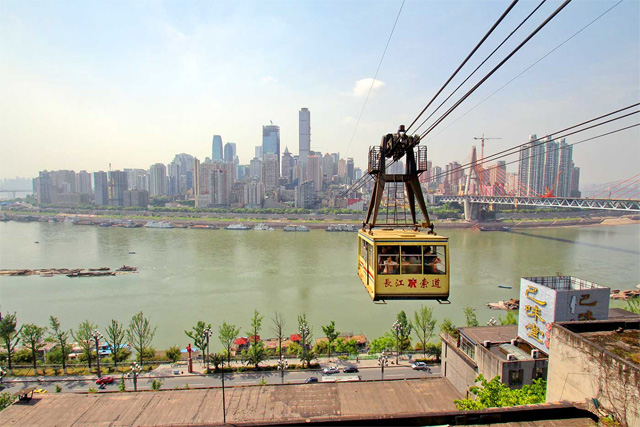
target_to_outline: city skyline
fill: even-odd
[[[38,170],[107,170],[110,162],[115,170],[168,162],[176,153],[189,153],[201,159],[209,156],[212,134],[236,143],[240,163],[248,164],[261,140],[260,128],[271,120],[281,128],[281,148],[299,154],[299,109],[306,108],[313,112],[311,150],[354,158],[356,165],[365,166],[368,147],[379,143],[381,135],[396,131],[399,123],[407,126],[508,3],[410,2],[405,4],[376,82],[372,78],[401,2],[316,3],[305,7],[282,3],[222,3],[214,7],[169,4],[91,5],[3,2],[0,11],[0,47],[4,59],[0,67],[0,89],[2,93],[0,177],[37,176]],[[639,96],[638,2],[621,3],[557,51],[459,121],[453,121],[616,3],[600,1],[571,4],[506,66],[426,140],[430,160],[440,165],[465,159],[479,134],[503,138],[486,144],[485,155],[527,141],[527,135],[549,133],[635,102]],[[572,156],[581,167],[583,183],[615,181],[637,174],[639,131],[633,130],[576,147]],[[529,12],[525,6],[515,9],[511,24]],[[372,91],[355,134],[355,125],[370,87]],[[325,32],[327,22],[332,22],[332,33]],[[236,33],[243,27],[243,40]],[[210,76],[205,69],[217,70]]]

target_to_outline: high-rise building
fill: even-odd
[[[279,183],[279,170],[278,162],[277,158],[275,154],[265,154],[263,162],[264,184],[267,191],[273,190],[277,188]]]
[[[168,165],[167,170],[167,195],[177,195],[181,194],[181,186],[180,184],[181,180],[181,176],[180,165],[173,162]]]
[[[167,178],[167,170],[165,165],[161,163],[158,163],[151,166],[149,172],[149,192],[150,196],[161,196],[167,194],[167,188],[166,184]]]
[[[249,176],[251,179],[255,179],[259,181],[259,182],[263,182],[264,181],[263,172],[263,162],[259,158],[255,158],[250,161],[249,172]]]
[[[200,184],[199,186],[200,178],[200,163],[199,159],[195,158],[193,158],[193,167],[192,171],[193,177],[192,175],[193,187],[193,192],[194,196],[196,196],[200,195]],[[196,198],[196,208],[197,206],[197,196]]]
[[[315,187],[314,182],[308,181],[297,186],[295,190],[295,198],[294,203],[296,208],[301,208],[305,209],[312,208],[315,203]]]
[[[227,170],[219,169],[214,169],[210,171],[209,178],[209,185],[211,197],[211,204],[217,206],[226,206],[230,203],[228,202],[229,190],[228,181],[230,178],[227,173]]]
[[[549,136],[544,144],[545,150],[544,178],[543,183],[544,193],[553,190],[557,179],[559,179],[558,173],[559,169],[558,170],[559,162],[558,164],[559,156],[558,143],[550,138]],[[556,188],[554,194],[558,193]]]
[[[571,187],[569,197],[577,197],[577,198],[581,197],[581,193],[579,189],[580,172],[580,168],[578,167],[574,167],[572,164],[572,168]]]
[[[48,172],[51,178],[52,184],[52,199],[55,199],[55,194],[60,193],[76,193],[76,185],[75,172],[71,170],[59,170]]]
[[[559,161],[558,170],[560,173],[557,186],[556,195],[559,197],[569,197],[571,193],[571,184],[574,165],[572,155],[573,146],[567,144],[564,138],[560,141],[559,148]]]
[[[149,184],[148,171],[143,169],[123,169],[127,173],[128,181],[128,185],[129,189],[145,190],[148,191],[149,189]]]
[[[281,164],[281,173],[283,178],[290,184],[293,180],[293,169],[294,163],[293,158],[288,150],[288,147],[285,147],[285,150],[282,156]]]
[[[123,171],[109,171],[108,175],[109,181],[109,188],[108,200],[109,206],[113,206],[122,207],[124,203],[124,194],[128,189],[128,184],[127,173]]]
[[[179,165],[180,177],[180,190],[179,194],[186,194],[189,190],[193,190],[193,177],[194,161],[194,157],[190,155],[185,153],[181,153],[176,155],[172,162]]]
[[[80,194],[87,195],[92,194],[91,179],[91,174],[86,171],[87,170],[83,170],[75,174],[76,184],[76,192]]]
[[[223,161],[223,143],[222,139],[220,135],[215,135],[213,136],[212,145],[212,158],[210,158],[214,161]]]
[[[98,206],[107,206],[109,203],[109,188],[107,174],[108,173],[101,171],[93,173],[94,190],[95,198],[95,204]]]
[[[334,166],[334,158],[327,152],[322,159],[322,166],[323,182],[330,182],[333,176]]]
[[[262,207],[264,200],[265,188],[263,183],[255,179],[253,179],[245,185],[244,190],[244,204],[246,208],[254,209],[258,209]]]
[[[345,182],[346,184],[347,167],[347,163],[345,159],[339,159],[338,164],[337,175],[341,177],[344,183]]]
[[[52,180],[49,172],[45,171],[40,171],[38,179],[38,189],[37,193],[38,197],[38,204],[51,204],[53,201],[53,191]]]
[[[308,156],[310,155],[310,111],[306,108],[302,108],[299,112],[299,160],[301,164],[306,164]]]
[[[517,196],[528,196],[529,194],[528,188],[529,184],[529,175],[530,153],[530,143],[529,143],[522,147],[519,154],[518,173],[518,179],[520,183],[517,187]],[[530,141],[536,140],[538,135],[532,134],[530,137]]]
[[[346,169],[347,186],[348,185],[350,185],[354,183],[354,162],[353,158],[347,158]]]
[[[263,126],[262,141],[262,158],[264,161],[266,154],[275,154],[277,159],[278,165],[280,164],[280,130],[279,126],[273,125],[267,125]],[[279,169],[278,172],[279,175]]]
[[[149,203],[149,194],[147,190],[142,190],[133,189],[124,192],[123,199],[123,207],[147,207]]]
[[[322,160],[322,155],[313,153],[307,157],[306,169],[307,173],[306,180],[308,182],[312,182],[314,186],[315,191],[322,191],[323,185]]]
[[[224,162],[233,163],[235,158],[236,158],[236,143],[229,142],[224,145]]]

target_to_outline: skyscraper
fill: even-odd
[[[306,108],[302,108],[299,112],[299,160],[301,164],[305,164],[310,153],[310,111]]]
[[[560,173],[558,180],[557,188],[555,194],[559,197],[569,197],[571,194],[571,183],[574,165],[572,158],[572,154],[573,146],[567,144],[564,138],[560,141],[559,148],[559,161],[558,170]]]
[[[283,178],[287,180],[288,183],[291,183],[293,180],[293,169],[294,163],[293,158],[288,150],[288,147],[286,147],[282,157],[281,173]]]
[[[87,195],[92,194],[91,183],[91,174],[86,171],[87,170],[83,170],[75,174],[76,184],[76,193],[83,194]]]
[[[115,206],[122,207],[124,202],[124,194],[128,189],[128,184],[127,173],[123,171],[109,171],[108,176],[109,180],[109,184],[108,191],[109,189],[108,198],[109,206]]]
[[[95,204],[98,206],[104,206],[108,205],[108,184],[107,173],[102,171],[93,173],[94,188],[95,200]]]
[[[543,185],[544,193],[553,190],[553,194],[557,196],[557,189],[553,188],[556,183],[556,179],[559,179],[558,174],[558,162],[559,156],[558,143],[550,138],[549,136],[544,144],[545,148],[544,180]]]
[[[149,184],[150,192],[149,190],[150,196],[161,196],[167,194],[166,182],[167,178],[166,166],[162,163],[158,163],[151,166],[149,174],[150,178]]]
[[[321,154],[317,154],[313,154],[308,156],[307,160],[306,169],[307,174],[306,177],[308,182],[313,182],[314,188],[317,191],[322,191],[323,185],[322,162],[322,158]]]
[[[233,143],[229,142],[224,145],[224,162],[233,163],[236,156],[236,143]]]
[[[267,125],[263,127],[262,142],[262,155],[263,161],[267,154],[275,154],[279,165],[280,163],[280,130],[279,126],[273,125]]]
[[[220,135],[215,135],[213,136],[212,145],[212,160],[215,161],[222,161],[223,159],[223,144],[222,139]]]

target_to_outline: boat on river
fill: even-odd
[[[224,229],[231,230],[250,230],[251,228],[246,225],[238,223],[236,223],[228,226]]]
[[[286,225],[283,230],[286,232],[310,232],[309,228],[303,225]]]
[[[328,226],[326,230],[328,232],[357,232],[358,228],[351,224],[336,224],[338,225]]]
[[[210,230],[215,230],[219,229],[219,227],[213,224],[194,224],[190,226],[191,229]]]
[[[258,223],[254,228],[254,230],[265,231],[273,231],[274,229],[275,228],[271,227],[264,223]]]
[[[166,221],[156,221],[150,220],[145,226],[145,227],[150,228],[158,228],[165,229],[174,228],[174,227],[170,222]]]
[[[508,289],[512,289],[512,286],[508,285],[504,285],[500,284],[497,286],[500,288]]]

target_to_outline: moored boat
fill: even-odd
[[[160,228],[165,229],[174,228],[173,224],[167,221],[158,221],[150,220],[145,226],[145,227],[150,228]]]
[[[254,230],[267,231],[272,231],[275,229],[271,227],[264,223],[258,223],[254,228]]]
[[[238,223],[234,223],[236,224],[230,224],[229,226],[225,227],[225,229],[230,230],[250,230],[251,228],[246,225]]]

